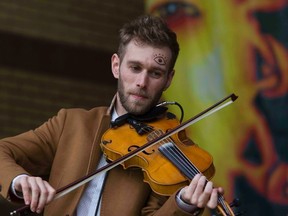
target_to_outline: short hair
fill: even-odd
[[[119,41],[118,54],[120,59],[122,60],[124,55],[125,55],[126,47],[129,42],[133,40],[139,41],[151,46],[156,47],[167,47],[171,50],[172,56],[169,68],[171,72],[175,65],[179,52],[179,46],[176,33],[170,29],[165,21],[160,17],[149,15],[143,15],[123,25],[119,32]]]

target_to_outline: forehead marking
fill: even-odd
[[[155,53],[157,54],[153,54],[153,58],[156,63],[160,65],[166,65],[167,61],[167,57],[164,55],[160,53]]]

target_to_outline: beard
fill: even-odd
[[[129,101],[129,93],[128,95],[125,91],[125,88],[122,81],[121,76],[120,76],[118,80],[118,93],[120,101],[122,105],[128,113],[130,113],[134,115],[140,115],[144,114],[148,111],[158,103],[162,95],[163,90],[162,89],[159,91],[153,96],[147,95],[147,93],[144,89],[136,90],[138,91],[133,91],[133,94],[137,94],[142,95],[146,97],[145,102],[137,101],[131,101],[131,98]]]

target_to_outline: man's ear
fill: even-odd
[[[118,79],[119,77],[120,60],[120,59],[116,53],[114,53],[111,58],[111,68],[114,78]]]
[[[175,70],[172,70],[168,75],[168,76],[165,88],[164,87],[164,91],[168,89],[169,85],[170,86],[175,73]]]

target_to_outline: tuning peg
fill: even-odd
[[[228,205],[231,207],[237,207],[241,205],[239,204],[241,204],[239,199],[237,198],[236,198]]]

